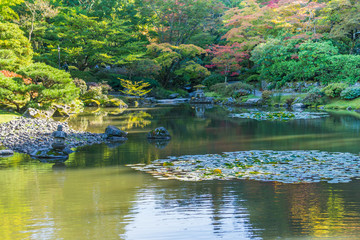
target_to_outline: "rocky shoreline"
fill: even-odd
[[[68,134],[66,141],[67,148],[73,148],[86,145],[99,144],[107,141],[107,134],[102,134],[76,131],[70,128],[66,122],[58,122],[51,119],[35,119],[20,117],[6,123],[0,124],[0,145],[2,145],[8,149],[21,153],[30,154],[36,150],[51,147],[53,140],[52,133],[56,130],[58,125],[63,125],[63,131]]]

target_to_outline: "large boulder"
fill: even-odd
[[[110,125],[106,128],[105,133],[105,138],[110,141],[126,141],[127,139],[127,132],[121,130],[115,126],[111,125]]]
[[[171,139],[171,137],[168,131],[163,127],[158,127],[160,128],[157,128],[149,132],[147,136],[148,139],[160,139],[167,140]]]
[[[54,109],[50,109],[45,111],[46,110],[40,110],[32,108],[29,108],[24,112],[23,117],[30,118],[42,118],[46,119],[51,117],[54,113],[55,111]]]
[[[294,105],[293,103],[291,107],[294,109],[302,109],[306,108],[306,105],[302,103],[295,103]]]
[[[123,108],[127,108],[128,106],[123,100],[115,98],[111,98],[113,99],[110,99],[103,104],[104,107],[114,107]]]

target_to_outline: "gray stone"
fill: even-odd
[[[37,149],[31,152],[30,155],[32,157],[40,159],[44,159],[63,160],[68,158],[68,151],[57,151],[53,149],[47,148],[40,148],[42,149]]]
[[[11,150],[0,150],[0,156],[7,156],[12,155],[15,153]]]
[[[346,108],[346,110],[351,111],[353,108],[349,106],[349,107]]]
[[[179,93],[174,93],[168,96],[170,97],[168,98],[172,99],[177,98],[179,95]]]
[[[111,125],[110,125],[106,128],[105,132],[106,138],[110,140],[112,139],[112,140],[116,141],[120,138],[125,138],[126,141],[127,135],[128,133],[124,131],[121,130],[115,126]]]
[[[295,109],[299,109],[306,108],[306,105],[302,103],[294,103],[296,104],[292,104],[292,108]]]
[[[49,118],[54,114],[55,110],[54,109],[46,110],[48,111],[42,110],[40,110],[32,108],[29,108],[24,112],[23,117],[30,118]]]
[[[262,98],[256,98],[252,99],[248,99],[245,103],[245,104],[250,105],[256,105],[260,104],[262,100],[260,99]]]
[[[150,131],[147,136],[148,139],[162,139],[167,140],[171,139],[171,137],[168,131],[163,127],[159,127],[154,130]]]

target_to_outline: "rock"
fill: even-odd
[[[128,108],[128,106],[123,100],[115,98],[111,98],[113,99],[110,99],[103,104],[104,107],[113,107],[124,108]]]
[[[352,106],[351,108],[350,106],[346,108],[346,110],[351,111],[352,110]]]
[[[15,153],[11,150],[0,150],[0,157],[5,156],[13,155]]]
[[[248,99],[245,103],[247,105],[259,105],[262,101],[262,99],[260,98],[256,98],[252,99]]]
[[[100,102],[97,100],[91,99],[86,100],[84,102],[85,106],[91,107],[95,107],[99,108],[100,106]]]
[[[66,108],[57,108],[52,116],[53,117],[70,117],[70,114],[64,109]]]
[[[178,97],[179,95],[179,93],[174,93],[170,95],[169,94],[169,99],[173,99]]]
[[[53,149],[47,148],[40,148],[42,149],[37,149],[31,152],[30,155],[32,157],[41,159],[45,159],[62,160],[67,159],[69,154],[68,155],[68,151],[57,151]]]
[[[168,131],[163,127],[159,127],[154,130],[150,131],[147,136],[148,139],[162,139],[167,140],[171,139],[171,137]]]
[[[299,109],[306,108],[306,105],[302,103],[295,103],[294,105],[293,103],[291,107],[294,109],[298,109],[301,108]]]
[[[115,126],[111,125],[110,125],[106,128],[105,133],[105,138],[111,141],[123,141],[127,140],[127,132],[121,130]]]
[[[24,112],[23,117],[30,118],[50,118],[53,114],[55,110],[51,109],[49,110],[40,110],[32,108],[29,108]]]

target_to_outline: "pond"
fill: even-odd
[[[126,143],[109,145],[103,144],[78,148],[64,164],[43,163],[20,154],[0,159],[0,214],[0,239],[187,239],[323,239],[357,239],[360,233],[360,180],[340,184],[319,183],[289,184],[244,180],[187,182],[172,180],[159,180],[144,172],[138,172],[124,165],[129,164],[150,163],[154,160],[174,156],[254,150],[317,150],[359,154],[360,114],[352,112],[331,112],[329,117],[305,120],[279,121],[258,121],[253,119],[229,118],[230,113],[240,113],[243,109],[227,109],[219,107],[205,108],[182,105],[137,109],[129,109],[125,111],[106,111],[90,109],[68,123],[75,129],[102,133],[109,124],[114,125],[129,131],[129,138]],[[147,132],[159,126],[165,127],[173,135],[169,143],[149,143],[146,138]]]

